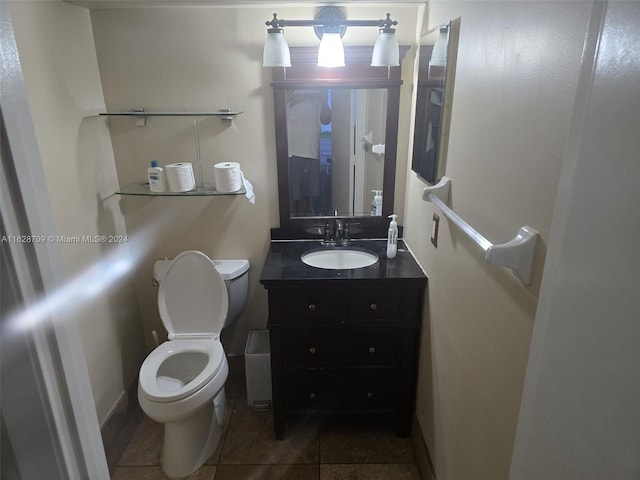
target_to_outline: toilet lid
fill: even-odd
[[[198,251],[185,251],[174,258],[161,282],[158,297],[158,306],[161,319],[168,333],[169,339],[178,338],[196,338],[213,337],[220,333],[224,325],[228,311],[228,295],[224,281],[211,259],[203,253]]]

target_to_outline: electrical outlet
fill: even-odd
[[[432,244],[437,248],[438,235],[439,229],[439,216],[435,213],[434,212],[432,220],[431,237],[430,239]]]

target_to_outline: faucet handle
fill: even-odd
[[[327,221],[324,226],[324,237],[325,241],[331,241],[333,236],[333,230],[331,224]]]
[[[328,246],[335,245],[334,232],[334,228],[333,230],[332,225],[330,222],[326,222],[323,227],[324,231],[323,239],[321,243]]]
[[[361,222],[344,222],[343,227],[343,231],[342,244],[345,245],[349,244],[351,240],[350,237],[350,227],[361,224],[359,223]]]

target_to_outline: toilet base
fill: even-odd
[[[164,423],[164,442],[161,461],[164,472],[170,478],[176,479],[185,477],[194,472],[204,464],[214,452],[221,438],[226,414],[226,397],[225,390],[223,387],[219,394],[212,400],[186,419],[176,422]]]

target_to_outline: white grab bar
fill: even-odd
[[[533,257],[539,232],[528,226],[521,227],[515,237],[507,243],[494,245],[452,210],[446,203],[448,198],[451,180],[447,177],[442,177],[439,183],[433,186],[424,188],[423,199],[431,202],[442,210],[443,214],[448,218],[475,242],[485,253],[485,259],[490,265],[503,266],[512,269],[515,275],[525,284],[530,284]]]

